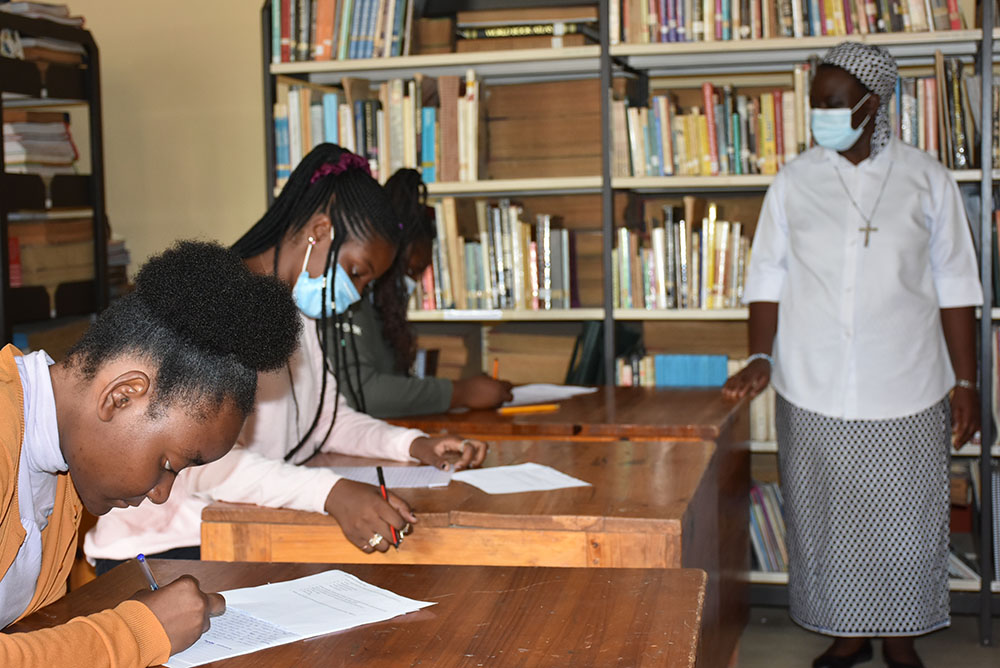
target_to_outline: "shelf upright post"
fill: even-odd
[[[980,373],[981,427],[980,478],[981,482],[980,507],[980,557],[981,583],[979,613],[981,645],[988,646],[992,644],[991,612],[992,608],[991,584],[993,572],[992,564],[998,555],[993,554],[993,514],[991,489],[992,461],[991,454],[996,432],[992,419],[994,398],[991,385],[993,358],[991,306],[993,302],[992,287],[992,244],[995,243],[993,229],[993,184],[992,143],[993,123],[987,121],[992,118],[993,46],[994,2],[982,2],[982,36],[979,58],[979,70],[981,86],[981,117],[980,164],[982,174],[980,192],[980,236],[981,280],[984,298],[980,323]]]
[[[614,387],[615,351],[614,331],[612,249],[614,237],[612,175],[613,153],[611,111],[611,99],[612,93],[609,18],[610,2],[619,0],[600,0],[599,7],[600,60],[601,118],[601,142],[602,168],[601,195],[602,221],[603,313],[603,330],[604,378],[606,387]]]
[[[274,189],[277,182],[276,175],[274,114],[275,82],[269,71],[272,60],[272,12],[271,3],[278,0],[265,0],[261,9],[262,63],[262,71],[263,79],[262,84],[264,111],[265,167],[265,189],[268,207],[272,204],[275,198]]]
[[[103,142],[102,100],[101,94],[99,50],[90,33],[85,33],[86,39],[82,42],[87,55],[87,66],[85,70],[86,91],[88,106],[91,170],[89,186],[93,215],[95,306],[95,313],[100,314],[109,304],[107,252],[108,248],[108,232],[109,228],[106,205]]]
[[[3,203],[6,198],[0,197],[0,259],[0,308],[0,334],[3,338],[3,343],[12,343],[12,328],[8,317],[10,282],[8,227],[8,215],[7,206]],[[0,142],[0,193],[6,192],[6,186],[7,175],[5,167],[5,160],[3,142]],[[2,117],[3,103],[0,96],[0,115]]]

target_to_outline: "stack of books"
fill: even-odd
[[[373,58],[410,55],[410,38],[413,20],[414,0],[271,0],[271,43],[272,61],[276,63]]]
[[[29,111],[17,109],[5,109],[3,115],[4,168],[7,173],[30,173],[49,177],[55,174],[75,174],[74,164],[79,156],[70,134],[68,113]]]
[[[811,144],[809,96],[811,65],[805,64],[794,67],[793,87],[743,93],[728,85],[717,87],[706,81],[700,91],[678,90],[653,94],[648,107],[630,107],[624,99],[612,102],[615,176],[707,176],[757,174],[772,175]],[[934,76],[900,78],[889,111],[894,133],[904,142],[929,152],[951,170],[976,167],[974,139],[980,132],[979,87],[975,77],[966,75],[960,60],[944,57],[937,51]],[[995,145],[995,152],[1000,155],[1000,140]],[[1000,92],[995,97],[1000,106]]]
[[[279,80],[274,115],[276,143],[276,187],[281,188],[303,155],[320,142],[336,143],[368,159],[374,176],[384,181],[401,167],[420,168],[426,183],[478,180],[482,158],[479,148],[481,128],[480,82],[474,71],[469,70],[464,78],[448,75],[433,78],[417,75],[411,80],[394,79],[373,90],[365,79],[344,78],[340,88],[300,84],[289,85],[288,80]]]
[[[971,29],[975,27],[975,3],[960,3],[955,0],[904,0],[897,2],[882,0],[663,0],[654,3],[644,0],[622,0],[611,4],[610,26],[612,43],[641,43],[719,41],[817,36],[845,36],[886,33],[941,31]]]
[[[597,6],[538,7],[461,11],[456,15],[456,52],[541,48],[561,48],[599,42]]]
[[[459,309],[501,309],[534,310],[566,309],[579,303],[574,301],[576,290],[574,278],[574,235],[568,230],[558,228],[549,214],[538,214],[534,223],[524,220],[524,207],[505,199],[492,203],[482,200],[475,201],[476,233],[461,237],[455,198],[445,197],[434,204],[438,233],[434,243],[432,263],[423,276],[411,301],[412,310]]]
[[[82,28],[85,20],[82,16],[71,16],[67,5],[38,2],[27,2],[15,1],[11,2],[0,3],[0,11],[18,15],[29,18],[46,20],[73,27]]]

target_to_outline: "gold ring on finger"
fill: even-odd
[[[368,544],[373,548],[376,548],[383,540],[383,536],[377,532],[368,540]]]

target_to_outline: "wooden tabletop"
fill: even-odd
[[[368,667],[429,666],[647,666],[690,667],[696,664],[705,587],[705,572],[691,569],[588,569],[373,565],[261,564],[149,560],[160,582],[169,582],[185,572],[196,576],[207,591],[218,591],[298,578],[335,567],[408,598],[437,602],[433,606],[394,619],[209,664],[221,668],[364,666]],[[14,625],[6,631],[29,631],[62,623],[73,617],[111,607],[145,586],[135,562],[128,562]]]
[[[597,557],[585,555],[584,549],[595,542],[597,534],[651,534],[660,544],[675,545],[676,553],[656,555],[665,561],[634,561],[651,555],[625,554],[623,565],[609,553],[597,564],[609,566],[679,566],[682,524],[692,511],[691,503],[711,461],[715,445],[702,442],[599,442],[503,441],[492,445],[484,465],[493,466],[533,462],[547,465],[593,485],[542,492],[492,495],[457,480],[442,488],[392,490],[411,505],[421,521],[399,549],[374,558],[407,560],[422,555],[435,559],[448,554],[462,561],[426,562],[507,565],[584,565]],[[209,558],[249,559],[249,555],[214,553],[211,523],[338,526],[332,517],[322,514],[238,504],[213,503],[203,511],[203,550],[209,550]],[[496,545],[493,539],[471,544],[466,531],[454,546],[437,528],[520,530],[532,542],[547,534],[538,532],[559,532],[560,545],[570,552],[580,551],[579,560],[557,561],[569,557],[549,542],[535,551],[511,543]],[[374,465],[376,461],[323,454],[315,459],[315,465]],[[270,530],[269,542],[279,551],[305,549],[286,534],[279,541]],[[349,545],[339,560],[372,558]],[[265,560],[294,560],[291,556],[269,552]],[[566,536],[567,532],[577,532],[577,537]],[[677,540],[664,543],[665,536]]]
[[[696,439],[715,440],[735,419],[743,403],[725,400],[718,388],[692,388],[688,389],[625,387],[601,388],[596,392],[571,398],[560,403],[560,409],[556,412],[501,415],[496,410],[476,410],[391,419],[394,424],[421,429],[429,433],[445,432],[484,436],[532,438],[632,439]]]

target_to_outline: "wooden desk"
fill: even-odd
[[[546,464],[595,486],[536,493],[491,496],[457,481],[443,489],[397,490],[417,512],[420,523],[399,549],[368,556],[347,542],[333,518],[319,514],[227,504],[212,504],[202,514],[202,554],[205,559],[239,561],[309,561],[321,556],[336,563],[403,563],[517,566],[654,568],[692,567],[706,570],[709,577],[705,610],[706,666],[724,666],[735,648],[747,616],[745,576],[749,552],[746,485],[727,468],[733,457],[720,457],[716,445],[698,441],[637,442],[586,442],[512,441],[493,444],[485,465],[514,464],[529,461]]]
[[[705,589],[705,573],[695,570],[559,569],[538,568],[354,565],[340,567],[365,581],[415,599],[438,602],[433,607],[389,620],[210,664],[219,668],[260,668],[276,666],[316,667],[347,666],[390,667],[419,665],[436,666],[606,666],[610,665],[688,667],[697,666],[700,621]],[[161,582],[169,582],[185,572],[196,576],[207,590],[218,591],[291,579],[327,570],[333,566],[310,564],[245,564],[151,560],[150,564]],[[45,628],[116,604],[144,586],[144,580],[132,562],[119,567],[9,628],[8,632]]]
[[[679,389],[627,387],[601,388],[595,393],[577,396],[562,402],[558,412],[504,416],[493,410],[479,410],[391,419],[394,424],[421,429],[429,433],[445,432],[473,436],[501,438],[518,438],[610,440],[698,439],[715,440],[730,429],[745,409],[744,404],[724,400],[718,388],[698,389]]]

